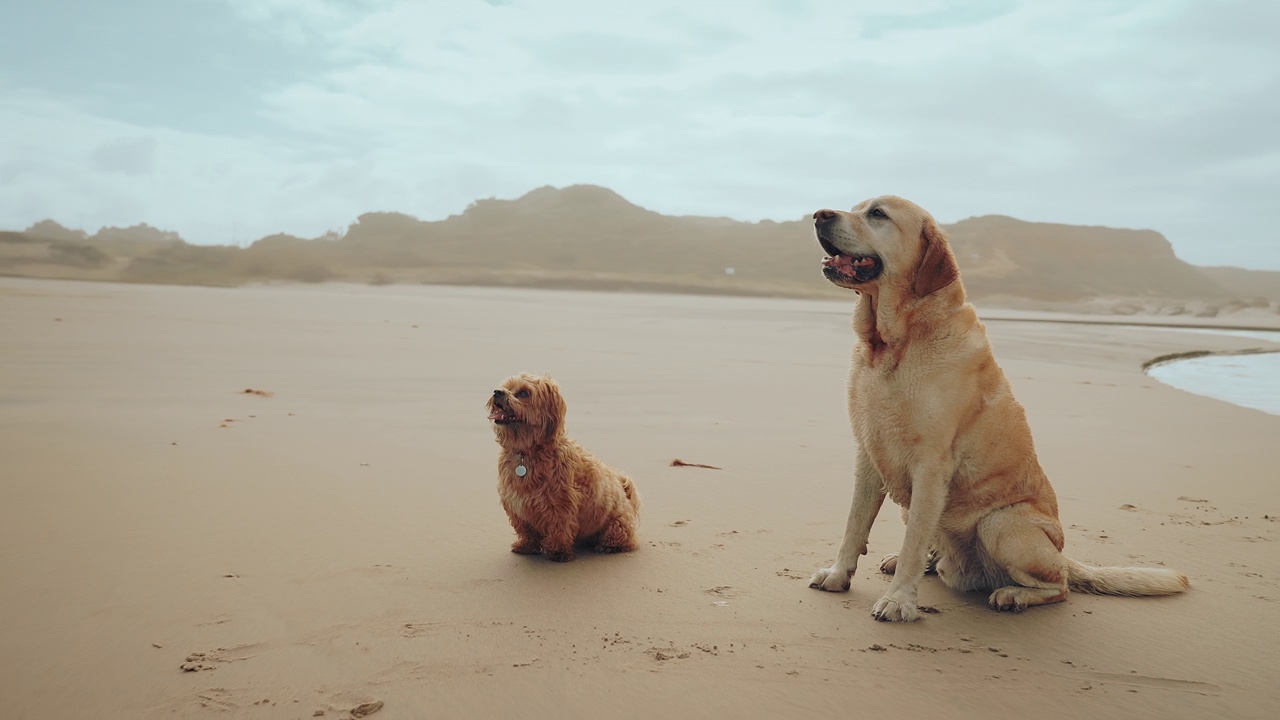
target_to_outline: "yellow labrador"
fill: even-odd
[[[823,271],[828,281],[860,293],[853,320],[856,338],[848,387],[849,415],[858,446],[854,497],[836,564],[813,574],[810,587],[833,592],[848,591],[860,555],[866,554],[869,531],[886,495],[902,507],[907,529],[900,553],[886,557],[881,568],[895,576],[885,595],[874,604],[871,614],[880,621],[908,621],[918,619],[917,586],[930,565],[947,585],[956,590],[990,592],[989,603],[996,610],[1011,611],[1065,600],[1069,590],[1116,595],[1162,595],[1180,592],[1188,586],[1186,575],[1166,569],[1088,567],[1065,557],[1055,494],[1037,459],[1025,414],[994,358],[984,328],[965,295],[954,256],[942,231],[927,211],[904,199],[888,196],[867,200],[847,212],[824,209],[813,214],[818,242],[827,253]]]

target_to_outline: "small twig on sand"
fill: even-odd
[[[706,464],[686,462],[678,458],[671,460],[670,466],[677,467],[691,467],[711,469],[723,469],[716,466]]]

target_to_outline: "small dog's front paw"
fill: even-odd
[[[516,541],[511,547],[511,552],[523,555],[527,555],[538,554],[541,550],[540,544],[532,541]]]
[[[612,554],[629,552],[632,548],[612,545],[599,545],[593,548],[593,552],[604,554]]]
[[[547,557],[550,561],[562,563],[568,562],[574,560],[574,553],[571,551],[556,551],[554,552],[548,552]]]
[[[872,610],[872,615],[876,620],[888,622],[907,622],[917,620],[920,616],[918,607],[915,601],[901,596],[893,597],[887,595],[876,602]]]
[[[811,578],[809,586],[812,588],[830,592],[844,592],[850,589],[853,570],[845,571],[839,571],[836,566],[817,570]]]

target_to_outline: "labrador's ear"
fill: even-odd
[[[927,218],[921,232],[921,258],[916,270],[913,285],[915,293],[918,297],[923,297],[938,291],[959,279],[959,271],[954,256],[949,247],[944,234],[931,218]]]

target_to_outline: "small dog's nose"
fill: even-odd
[[[816,224],[827,222],[835,218],[837,215],[836,211],[829,209],[821,209],[812,214]]]
[[[494,397],[502,397],[506,395],[506,391],[501,389],[496,389],[493,393]]]

